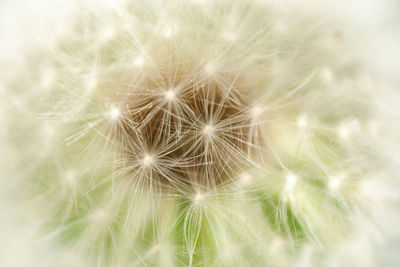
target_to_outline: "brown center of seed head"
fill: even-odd
[[[147,180],[147,183],[154,182],[177,187],[198,185],[208,187],[214,186],[234,180],[243,169],[249,166],[256,156],[260,143],[260,132],[251,115],[251,101],[248,89],[241,85],[238,78],[222,75],[217,78],[213,78],[206,75],[193,75],[192,71],[175,71],[157,72],[158,76],[145,78],[141,84],[140,88],[133,88],[126,100],[126,110],[119,124],[119,138],[124,149],[124,160],[136,175]]]

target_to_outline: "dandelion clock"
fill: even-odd
[[[374,254],[390,235],[390,219],[395,212],[396,180],[389,170],[388,153],[384,148],[390,140],[382,131],[385,121],[379,96],[394,86],[377,71],[370,57],[370,36],[347,19],[331,14],[325,4],[288,1],[212,0],[173,1],[171,0],[72,1],[65,10],[59,8],[60,19],[41,28],[52,29],[34,33],[35,38],[24,44],[10,64],[3,64],[2,89],[1,143],[4,148],[4,206],[6,211],[3,230],[8,249],[3,253],[5,266],[313,266],[378,266]]]

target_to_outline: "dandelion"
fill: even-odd
[[[369,125],[374,108],[368,91],[359,80],[365,69],[357,57],[340,60],[349,50],[356,49],[351,39],[323,23],[315,24],[312,16],[288,7],[284,17],[281,9],[267,1],[144,1],[101,3],[92,8],[81,7],[80,16],[69,18],[70,27],[51,49],[37,48],[46,71],[37,74],[29,63],[9,87],[25,98],[22,105],[11,109],[9,127],[20,131],[9,131],[13,151],[26,151],[29,173],[15,171],[17,183],[31,188],[24,197],[29,200],[32,217],[42,222],[39,229],[77,258],[82,266],[292,266],[297,262],[312,264],[316,259],[331,257],[331,248],[348,242],[359,227],[357,221],[375,222],[369,208],[369,198],[364,189],[373,173],[371,163],[376,161],[370,134],[363,134],[363,125]],[[43,125],[54,125],[48,145],[43,147]],[[28,122],[20,129],[14,121]],[[32,115],[27,118],[21,107]],[[374,130],[374,141],[380,132]],[[21,160],[14,169],[27,161]],[[350,84],[351,93],[344,90]]]

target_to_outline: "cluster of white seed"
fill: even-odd
[[[369,101],[370,80],[344,27],[319,22],[297,10],[283,9],[271,1],[138,1],[102,3],[94,8],[82,8],[82,14],[68,24],[52,46],[35,53],[20,76],[9,84],[16,92],[10,110],[10,144],[19,151],[24,151],[26,158],[15,162],[29,166],[17,176],[19,191],[26,191],[30,210],[37,210],[43,225],[41,231],[65,244],[65,249],[77,255],[89,266],[292,266],[293,262],[322,264],[326,251],[349,238],[354,228],[371,216],[365,208],[378,202],[371,193],[373,165],[372,140],[379,135]]]

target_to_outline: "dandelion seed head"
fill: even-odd
[[[240,182],[242,185],[246,185],[250,183],[252,179],[251,173],[250,175],[248,172],[245,172],[241,174],[240,177]]]
[[[256,119],[261,115],[263,111],[261,107],[257,105],[255,106],[251,109],[251,114],[252,118]]]
[[[144,56],[140,55],[138,56],[134,59],[133,64],[136,67],[142,67],[144,65],[145,61],[145,60]]]
[[[297,182],[298,177],[295,175],[291,173],[286,176],[285,189],[288,192],[292,192]]]
[[[213,62],[209,62],[205,65],[204,69],[206,74],[209,75],[214,75],[217,71],[217,65]]]
[[[73,170],[68,170],[64,175],[64,177],[67,183],[72,186],[75,186],[77,182],[76,180],[77,178],[76,172]]]
[[[295,188],[297,183],[298,183],[298,177],[295,175],[291,173],[286,176],[286,179],[284,187],[282,194],[282,197],[284,202],[291,201],[291,202],[294,201],[295,192],[294,191]]]
[[[19,124],[10,134],[20,151],[29,151],[28,159],[34,159],[23,183],[38,188],[44,206],[50,203],[48,220],[76,247],[82,248],[83,259],[92,254],[98,265],[173,265],[178,262],[190,266],[204,265],[239,266],[256,265],[290,266],[305,253],[308,262],[309,244],[323,246],[346,239],[357,220],[354,207],[362,210],[359,200],[368,202],[371,195],[378,199],[376,187],[357,178],[366,176],[369,170],[368,142],[364,138],[376,136],[376,126],[364,124],[360,117],[366,109],[368,98],[362,91],[373,87],[374,79],[366,80],[357,62],[352,62],[347,43],[342,33],[333,31],[327,26],[310,27],[310,18],[302,20],[303,12],[284,10],[287,15],[282,16],[276,6],[264,1],[220,1],[194,0],[190,3],[170,1],[111,2],[102,8],[85,11],[67,33],[49,53],[42,51],[45,66],[37,72],[29,70],[9,91],[21,92],[25,88],[52,88],[56,90],[35,90],[19,93],[11,98],[13,115],[7,123]],[[37,114],[39,109],[39,122],[27,120],[26,115]],[[266,260],[259,252],[276,253]],[[354,169],[358,177],[348,177],[340,173],[352,174]],[[33,133],[29,138],[19,132]]]
[[[360,124],[359,120],[355,119],[350,119],[340,123],[337,129],[339,137],[343,139],[343,140],[347,140],[353,135],[359,132],[360,128]]]
[[[243,107],[248,106],[248,100],[238,91],[229,88],[234,88],[240,84],[240,80],[236,77],[223,77],[232,85],[222,84],[214,79],[207,78],[202,75],[198,76],[193,76],[194,69],[184,65],[183,67],[171,69],[157,70],[158,78],[151,77],[141,81],[141,88],[147,88],[123,100],[122,106],[126,106],[124,115],[116,129],[121,143],[130,145],[133,149],[128,155],[139,153],[141,147],[154,151],[160,156],[157,166],[157,176],[162,178],[153,178],[152,182],[172,183],[174,187],[184,184],[200,183],[207,187],[230,180],[229,173],[240,169],[244,165],[251,165],[248,154],[253,153],[255,149],[247,146],[252,141],[256,145],[261,135],[257,130],[257,125],[250,125],[250,119]],[[167,169],[168,174],[161,173]],[[219,158],[225,158],[223,163]],[[179,98],[176,96],[179,89]],[[248,130],[253,127],[253,132]],[[235,161],[240,158],[240,163]],[[194,170],[197,174],[193,175]],[[172,76],[163,76],[167,74]],[[170,88],[166,90],[161,88]]]
[[[302,115],[298,118],[297,123],[297,124],[300,130],[304,130],[307,127],[308,123],[306,115]]]
[[[340,188],[342,181],[343,180],[345,176],[342,173],[341,175],[333,176],[329,178],[328,185],[329,189],[334,192],[338,190]]]
[[[176,97],[176,92],[172,89],[170,89],[166,91],[165,92],[164,94],[167,101],[173,101]]]
[[[351,133],[351,129],[347,126],[345,125],[341,125],[340,127],[339,125],[338,132],[339,136],[343,139],[348,139]]]
[[[208,123],[210,124],[206,124],[203,129],[202,133],[207,136],[209,137],[213,137],[215,133],[215,125],[214,127],[212,123]]]
[[[108,219],[108,215],[107,211],[103,209],[101,209],[97,210],[94,214],[94,220],[97,222],[103,222],[107,220]]]
[[[154,159],[153,156],[152,156],[148,154],[146,154],[143,158],[143,164],[145,167],[149,167],[150,166],[154,163]]]
[[[120,115],[120,110],[118,108],[114,107],[113,106],[109,112],[109,118],[110,116],[111,120],[115,120],[119,119],[119,118],[121,114]]]
[[[202,193],[196,193],[196,194],[193,199],[194,204],[197,205],[198,205],[202,203],[205,197]]]

